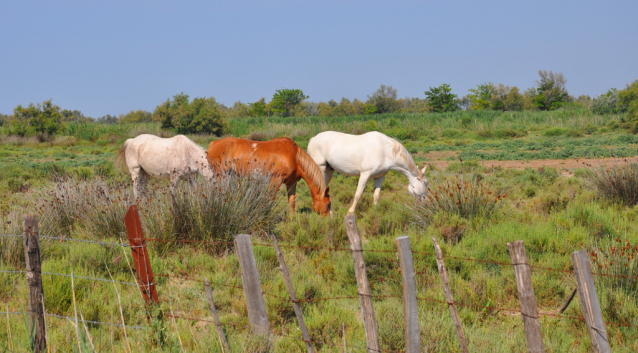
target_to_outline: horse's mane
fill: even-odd
[[[297,150],[296,159],[302,170],[304,170],[313,182],[320,187],[320,194],[324,194],[326,189],[325,180],[323,174],[320,169],[316,163],[305,150],[298,146],[297,145]]]
[[[393,143],[392,153],[394,158],[399,157],[406,165],[409,169],[417,175],[420,175],[420,171],[414,161],[412,157],[405,147],[398,141],[392,137]]]

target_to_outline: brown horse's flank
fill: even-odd
[[[294,211],[296,184],[301,179],[306,180],[312,196],[314,210],[324,215],[330,211],[330,201],[323,174],[314,160],[301,148],[295,142],[288,138],[278,138],[270,141],[260,142],[230,137],[211,142],[208,149],[208,160],[212,168],[219,173],[230,169],[240,173],[244,173],[262,169],[270,175],[277,190],[281,184],[287,185],[290,210]]]

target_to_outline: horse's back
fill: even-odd
[[[224,169],[229,168],[247,170],[257,168],[263,166],[270,170],[275,174],[286,175],[290,174],[292,169],[295,169],[295,163],[298,146],[291,139],[283,137],[267,141],[255,141],[231,137],[211,142],[208,149],[208,159],[210,164],[214,167]]]
[[[379,132],[374,131],[359,135],[352,135],[339,132],[327,131],[317,135],[310,140],[308,147],[308,152],[317,163],[327,162],[334,169],[344,174],[351,175],[358,175],[362,172],[378,169],[379,171],[387,169],[387,157],[391,155],[396,142],[395,140]]]

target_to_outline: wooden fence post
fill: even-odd
[[[156,287],[148,253],[146,241],[142,229],[137,205],[131,205],[124,217],[125,225],[130,245],[135,268],[139,286],[143,296],[147,304],[159,303]]]
[[[451,315],[457,334],[461,350],[464,353],[468,353],[469,351],[463,329],[460,322],[460,318],[454,304],[454,300],[449,285],[449,281],[445,265],[440,247],[435,237],[432,237],[437,260],[437,264],[444,291]]]
[[[33,348],[34,352],[46,352],[46,330],[44,313],[43,292],[39,243],[38,219],[37,215],[23,215],[23,243],[25,251],[26,269],[26,275],[28,287],[28,294],[29,314],[31,323],[30,332],[27,333],[33,343]]]
[[[403,288],[404,314],[406,353],[420,353],[420,348],[419,321],[418,316],[418,308],[416,294],[415,272],[409,237],[405,236],[401,236],[396,238],[397,245],[399,256]]]
[[[545,352],[540,322],[533,288],[532,284],[530,267],[527,261],[526,253],[523,241],[519,240],[511,243],[507,243],[513,267],[518,290],[518,295],[521,307],[521,313],[523,318],[529,353]]]
[[[577,290],[586,325],[589,333],[594,352],[603,353],[610,352],[610,348],[599,302],[589,261],[585,250],[572,252],[572,256],[577,284]]]
[[[367,276],[367,272],[365,266],[361,241],[356,223],[355,213],[351,212],[345,216],[346,230],[349,238],[354,265],[355,274],[358,287],[359,295],[362,309],[362,313],[366,335],[367,345],[368,352],[380,352],[379,340],[375,318],[371,294],[371,290]]]
[[[276,255],[278,260],[280,264],[279,268],[282,273],[290,297],[292,302],[293,308],[297,318],[303,338],[305,342],[307,349],[309,353],[314,353],[314,349],[310,342],[310,337],[303,317],[302,312],[297,300],[286,263],[278,245],[275,235],[271,235]]]
[[[222,346],[222,352],[227,351],[225,352],[230,352],[230,348],[224,333],[222,325],[220,321],[214,304],[211,287],[209,283],[208,278],[205,278],[205,287],[210,307],[211,313],[213,315],[217,329],[218,334],[220,342]]]
[[[253,333],[258,335],[269,336],[270,331],[267,313],[261,285],[260,278],[253,252],[250,236],[246,234],[242,234],[235,237],[235,250],[237,254],[241,268],[243,285],[247,306],[249,319]]]

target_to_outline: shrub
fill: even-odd
[[[604,167],[595,169],[586,176],[586,182],[599,196],[628,206],[632,206],[638,204],[638,164],[633,163],[608,167]]]
[[[62,129],[62,124],[61,119],[60,108],[49,100],[39,104],[35,105],[31,103],[25,108],[20,105],[14,109],[14,114],[11,121],[9,133],[14,135],[25,136],[35,133],[40,141],[44,141],[48,140]]]
[[[208,133],[220,136],[224,134],[228,128],[228,123],[224,117],[224,113],[214,98],[196,98],[189,102],[189,96],[183,93],[173,96],[173,100],[168,100],[156,108],[153,114],[153,119],[162,122],[162,128],[173,128],[179,133]]]
[[[445,180],[435,181],[429,189],[426,200],[419,200],[412,208],[417,224],[424,226],[430,223],[438,213],[443,213],[453,215],[457,215],[462,218],[470,220],[476,217],[481,217],[488,219],[495,215],[504,205],[503,200],[508,196],[508,191],[506,188],[495,186],[481,178],[474,176],[465,177],[463,176],[455,176]]]
[[[605,93],[593,99],[591,105],[591,111],[596,114],[612,114],[617,113],[617,109],[618,93],[617,89],[611,88]]]
[[[400,109],[400,104],[397,100],[397,90],[391,86],[387,86],[382,84],[379,89],[374,92],[371,96],[368,96],[368,100],[366,103],[370,104],[376,108],[374,112],[375,114],[391,113],[396,111]]]
[[[571,129],[567,131],[566,136],[569,137],[577,138],[578,137],[582,137],[583,135],[583,133],[579,130],[575,129]]]
[[[459,102],[456,95],[451,92],[451,88],[449,84],[443,84],[438,87],[432,87],[427,91],[424,92],[427,98],[428,104],[429,109],[433,112],[446,112],[455,111],[459,109]]]
[[[542,130],[542,135],[548,137],[554,137],[563,135],[567,133],[567,129],[562,128],[558,127],[553,127],[555,128],[550,128],[543,131]]]
[[[285,117],[294,116],[297,108],[305,99],[309,98],[308,96],[304,95],[303,91],[299,89],[289,89],[283,88],[276,91],[269,105],[275,114]]]
[[[638,299],[636,296],[638,292],[638,280],[635,276],[638,271],[638,245],[631,244],[628,240],[619,238],[607,240],[602,239],[594,244],[589,254],[593,267],[593,271],[611,276],[596,276],[597,282],[601,284],[603,288],[617,290],[621,290],[634,299]]]

